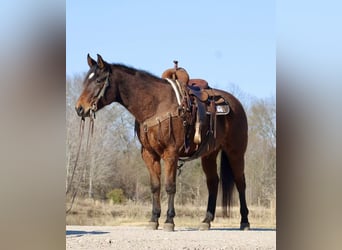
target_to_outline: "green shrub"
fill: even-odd
[[[126,200],[126,198],[122,189],[118,188],[116,188],[111,191],[107,193],[106,197],[111,200],[114,204],[121,204],[125,202]]]

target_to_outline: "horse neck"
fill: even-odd
[[[128,73],[124,70],[120,71],[114,69],[114,80],[116,84],[117,88],[117,101],[127,109],[136,119],[140,123],[153,116],[157,114],[160,109],[160,104],[165,98],[165,93],[169,93],[170,86],[162,82],[162,80],[151,76],[143,76],[139,73],[131,74],[133,73]]]

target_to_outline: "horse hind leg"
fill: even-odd
[[[206,180],[208,192],[208,200],[206,214],[204,219],[200,225],[199,229],[202,230],[206,230],[210,229],[211,223],[211,221],[213,221],[215,216],[216,204],[218,189],[219,178],[217,172],[217,165],[216,160],[218,152],[217,150],[209,155],[201,158],[202,164],[202,168],[206,176]]]
[[[250,229],[250,225],[248,220],[248,216],[249,210],[248,210],[245,196],[245,192],[246,186],[244,173],[240,178],[235,181],[239,193],[240,207],[241,220],[240,225],[240,229],[243,230],[248,230]]]
[[[222,199],[223,210],[226,212],[227,200],[231,199],[231,190],[233,186],[232,179],[235,183],[239,194],[240,208],[240,213],[241,217],[240,228],[242,230],[249,230],[250,226],[248,219],[248,215],[249,211],[247,207],[246,199],[245,195],[246,185],[244,171],[244,160],[243,156],[236,157],[232,157],[228,158],[227,152],[222,151],[221,160],[221,173],[222,185],[224,185],[226,179],[226,188],[231,189],[225,194],[229,194],[228,198],[224,197],[224,186],[222,186],[222,190],[223,200]]]

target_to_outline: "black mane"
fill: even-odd
[[[123,64],[111,64],[112,68],[112,70],[118,69],[123,71],[127,73],[127,74],[134,75],[138,75],[143,78],[154,80],[163,80],[162,78],[155,75],[151,73],[144,70],[140,70],[132,67],[127,66]]]

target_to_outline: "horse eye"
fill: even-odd
[[[96,82],[99,83],[102,81],[99,79],[97,79]]]

